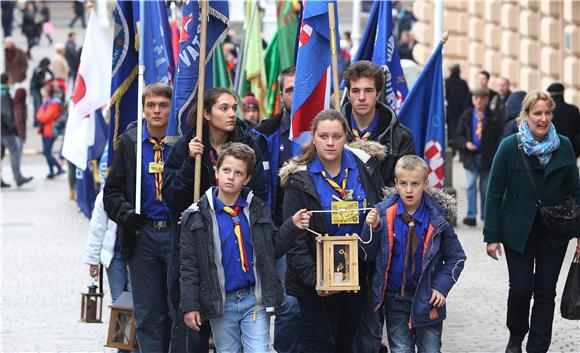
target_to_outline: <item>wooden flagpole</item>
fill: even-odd
[[[203,137],[203,109],[205,76],[206,56],[206,46],[208,11],[208,0],[200,0],[201,10],[201,32],[199,58],[198,83],[197,98],[197,110],[196,135],[201,141]],[[200,197],[201,181],[201,167],[202,157],[199,153],[195,159],[194,190],[194,202],[198,201]]]
[[[334,3],[330,2],[328,5],[329,20],[330,34],[330,39],[332,62],[332,76],[333,80],[334,100],[334,106],[335,110],[340,111],[340,92],[338,78],[338,58],[336,36],[336,31],[335,10]]]

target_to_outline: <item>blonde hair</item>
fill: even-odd
[[[326,109],[318,113],[314,119],[312,123],[311,133],[313,138],[318,128],[318,125],[323,121],[337,121],[341,124],[343,128],[343,132],[347,135],[350,130],[348,124],[346,120],[338,111],[330,109]],[[301,155],[298,157],[297,162],[299,164],[307,164],[311,162],[314,158],[317,153],[315,147],[313,140],[312,140],[301,148]]]
[[[520,116],[516,119],[517,127],[524,119],[524,112],[527,116],[535,104],[539,101],[544,101],[547,103],[549,111],[553,112],[555,104],[552,98],[548,93],[538,90],[533,90],[526,95],[521,104],[521,111]]]
[[[415,155],[405,155],[398,160],[396,164],[394,173],[396,179],[402,171],[414,172],[419,171],[423,173],[425,179],[428,179],[428,166],[426,162],[421,158]]]

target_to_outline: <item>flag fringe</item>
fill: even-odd
[[[135,66],[129,75],[118,88],[111,97],[110,104],[111,107],[114,106],[115,110],[114,126],[113,143],[114,150],[117,149],[119,129],[119,119],[120,103],[123,96],[126,93],[136,77],[138,73],[138,66]],[[106,120],[110,120],[111,109],[110,109]],[[138,119],[141,117],[137,117]]]

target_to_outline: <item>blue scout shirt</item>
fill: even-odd
[[[400,292],[401,288],[404,269],[404,260],[406,251],[408,226],[400,216],[407,211],[401,199],[397,201],[397,211],[394,223],[394,237],[393,252],[387,286],[389,292]],[[414,291],[417,287],[422,270],[421,264],[424,238],[428,229],[430,217],[423,198],[418,208],[412,216],[415,223],[415,232],[418,238],[418,245],[415,254],[411,258],[416,262],[415,275],[412,279],[412,269],[410,261],[407,270],[407,274],[406,289]]]
[[[342,162],[341,171],[336,177],[332,178],[328,172],[326,172],[328,178],[333,179],[338,185],[342,186],[342,180],[345,174],[345,168],[349,169],[346,190],[353,190],[353,201],[358,201],[359,208],[363,208],[365,203],[366,194],[361,182],[360,175],[356,158],[352,152],[344,149],[342,155]],[[310,174],[313,180],[323,209],[330,210],[332,202],[336,201],[332,196],[332,194],[340,198],[340,193],[331,186],[320,173],[325,170],[318,156],[315,156],[308,168]],[[343,235],[355,233],[360,236],[365,217],[365,212],[359,212],[359,224],[332,225],[331,220],[331,213],[324,213],[326,221],[327,230],[330,235]]]
[[[149,172],[149,163],[154,162],[154,153],[153,144],[146,140],[152,136],[148,132],[145,124],[143,124],[142,137],[142,184],[141,188],[142,198],[141,204],[142,214],[146,216],[148,219],[162,221],[168,220],[170,216],[170,211],[164,202],[157,200],[156,196],[155,181],[155,174]],[[166,161],[170,152],[170,146],[164,144],[162,151],[162,161]]]
[[[350,118],[351,122],[351,126],[353,130],[353,134],[355,129],[357,130],[359,135],[362,138],[367,132],[371,132],[367,139],[368,140],[370,140],[375,136],[379,118],[378,115],[378,111],[376,111],[373,119],[369,126],[365,129],[364,130],[360,130],[356,124],[356,122],[352,113]]]
[[[234,224],[232,216],[223,210],[225,206],[222,201],[217,198],[219,188],[215,187],[213,193],[216,216],[218,223],[220,238],[221,242],[222,262],[224,268],[225,282],[225,291],[229,292],[250,287],[255,284],[255,280],[253,268],[253,247],[251,241],[251,237],[249,223],[243,211],[248,204],[244,197],[240,195],[235,204],[230,207],[234,208],[236,205],[242,208],[239,212],[238,216],[240,220],[243,240],[247,258],[249,263],[250,271],[244,272],[241,265],[240,253],[236,236],[234,232]]]

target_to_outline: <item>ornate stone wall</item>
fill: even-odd
[[[546,89],[549,84],[555,81],[563,82],[566,87],[566,100],[580,107],[580,0],[525,1],[477,0],[475,1],[444,1],[444,30],[449,30],[450,36],[444,50],[444,66],[453,61],[461,64],[462,76],[470,85],[474,87],[477,72],[483,69],[489,71],[492,77],[490,84],[493,89],[497,77],[504,76],[510,79],[512,90],[521,89],[527,91],[535,89]],[[413,30],[418,43],[415,47],[413,53],[420,65],[424,65],[428,59],[434,46],[433,41],[434,0],[415,2],[413,8],[417,21]]]

